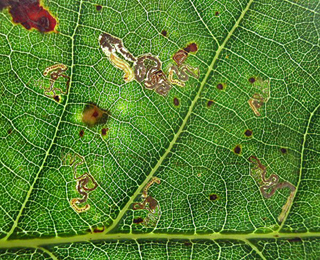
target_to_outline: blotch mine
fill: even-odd
[[[41,32],[47,32],[54,31],[57,23],[56,19],[46,10],[41,6],[39,0],[22,0],[18,1],[14,0],[7,0],[5,6],[6,7],[9,7],[9,12],[11,15],[14,23],[18,23],[25,27],[28,30],[34,28]],[[5,7],[1,4],[1,6]]]
[[[104,110],[100,108],[97,105],[90,103],[86,105],[83,111],[82,120],[83,123],[90,127],[94,126],[98,124],[104,124],[107,122],[109,115],[108,111]]]
[[[193,42],[194,43],[191,43],[185,48],[184,49],[187,53],[192,52],[197,52],[198,48],[197,44]]]

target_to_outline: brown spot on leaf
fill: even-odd
[[[287,149],[285,148],[281,148],[280,150],[282,154],[286,154],[287,153]]]
[[[217,10],[215,13],[215,16],[219,16],[220,14]]]
[[[236,145],[233,150],[235,154],[239,155],[240,154],[241,154],[242,149],[241,145]]]
[[[56,95],[52,98],[57,102],[60,102],[60,96]]]
[[[6,132],[10,135],[11,134],[13,130],[11,129],[10,129]]]
[[[250,83],[253,83],[257,80],[253,77],[250,77],[249,80]]]
[[[222,90],[223,90],[224,87],[223,84],[219,83],[218,85],[217,83],[217,89]]]
[[[103,8],[102,7],[101,5],[96,5],[96,10],[99,11]]]
[[[103,227],[98,227],[93,230],[94,233],[102,233],[105,229],[104,225]]]
[[[216,194],[211,194],[210,193],[209,198],[211,201],[215,201],[220,197]]]
[[[252,136],[252,130],[248,129],[244,132],[244,133],[246,137],[248,137]]]
[[[101,130],[101,134],[104,136],[107,134],[108,128],[104,128]]]
[[[134,219],[133,218],[133,223],[138,224],[142,223],[143,222],[143,218],[139,217]]]
[[[184,49],[187,53],[192,52],[197,52],[198,48],[198,47],[196,43],[192,43],[190,44],[185,48]]]
[[[209,100],[207,103],[207,106],[208,108],[212,106],[214,102],[213,100]]]
[[[161,34],[166,37],[167,35],[167,31],[166,30],[162,30]]]
[[[84,135],[84,130],[80,130],[79,135],[81,137],[85,136]]]
[[[180,103],[178,98],[176,97],[174,97],[173,102],[175,106],[179,106]]]

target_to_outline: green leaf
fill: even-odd
[[[13,23],[8,8],[0,12],[0,95],[0,162],[2,191],[0,195],[0,244],[1,258],[52,259],[76,258],[95,259],[159,259],[163,258],[180,259],[317,259],[319,255],[320,218],[319,187],[320,124],[319,53],[320,10],[318,1],[172,1],[48,1],[43,4],[58,21],[57,32],[41,33]],[[185,62],[189,67],[200,72],[200,78],[190,75],[184,88],[174,84],[166,97],[136,81],[125,82],[123,71],[111,63],[99,44],[99,35],[106,33],[121,40],[124,47],[135,57],[150,54],[159,58],[165,76],[174,63],[173,55],[191,43],[197,43],[198,52],[190,52]],[[54,83],[55,91],[49,90],[51,75],[43,75],[44,70],[55,64],[63,64],[67,67]],[[92,117],[95,110],[100,122],[86,120],[84,115]],[[77,198],[82,199],[84,191],[87,197],[83,203],[78,204]],[[76,207],[88,207],[78,214]],[[128,61],[131,68],[135,65]]]

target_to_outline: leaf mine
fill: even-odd
[[[287,188],[291,191],[286,203],[285,204],[282,208],[282,211],[278,217],[278,222],[282,222],[289,208],[293,201],[294,196],[296,189],[296,187],[290,183],[286,181],[279,183],[279,179],[278,175],[272,174],[267,178],[266,175],[267,168],[264,166],[256,156],[251,156],[250,155],[249,160],[254,166],[250,169],[250,172],[253,177],[258,183],[260,187],[260,191],[264,198],[268,199],[271,198],[278,189],[282,189]],[[258,180],[258,175],[259,177],[260,175],[261,181]]]
[[[34,28],[41,32],[47,32],[54,31],[57,23],[56,19],[46,10],[40,5],[39,0],[9,0],[5,1],[1,1],[1,6],[0,4],[1,9],[9,6],[9,12],[11,15],[14,23],[20,24],[28,30]]]

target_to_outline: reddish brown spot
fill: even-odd
[[[100,228],[96,228],[92,231],[95,233],[102,233],[105,229],[105,227],[98,227]]]
[[[250,83],[253,83],[257,80],[253,77],[250,77],[249,80]]]
[[[234,153],[239,155],[241,153],[242,149],[240,145],[236,145],[238,146],[235,146],[234,151]]]
[[[174,97],[173,102],[175,106],[179,106],[180,103],[178,98]]]
[[[214,102],[213,100],[209,100],[207,103],[207,106],[208,108],[212,106]]]
[[[192,43],[190,44],[185,48],[184,49],[187,53],[192,52],[196,52],[198,49],[198,47],[196,43]]]
[[[22,0],[18,1],[14,0],[6,0],[6,5],[5,7],[9,6],[9,11],[12,17],[14,23],[19,23],[29,30],[29,29],[34,28],[41,32],[47,32],[54,31],[55,27],[57,23],[54,17],[46,10],[40,5],[39,0]]]
[[[97,5],[96,8],[97,11],[99,11],[103,8],[102,7],[101,5]]]
[[[6,132],[10,135],[11,134],[13,130],[11,129],[10,129]]]
[[[105,124],[108,118],[108,114],[109,115],[107,111],[103,110],[96,105],[94,104],[87,104],[84,109],[82,118],[82,122],[91,127],[97,124]]]
[[[137,218],[136,218],[132,221],[134,222],[132,223],[139,224],[143,222],[143,218],[139,217]]]
[[[60,100],[60,97],[57,95],[56,95],[52,98],[57,102],[61,101]]]
[[[79,135],[81,137],[85,136],[84,135],[84,130],[80,130]]]
[[[252,131],[249,129],[247,129],[244,134],[246,134],[244,135],[248,137],[252,136]]]
[[[209,197],[210,200],[213,201],[217,200],[219,198],[217,194],[210,194]]]
[[[219,83],[217,86],[217,89],[222,90],[223,88],[223,84]]]
[[[287,149],[285,148],[281,148],[280,150],[282,154],[286,154],[287,153]]]
[[[166,30],[162,30],[161,34],[166,37],[167,35],[167,31]]]
[[[104,128],[101,130],[101,134],[104,136],[107,134],[108,128]]]
[[[215,12],[215,16],[219,16],[220,13],[217,11]]]

